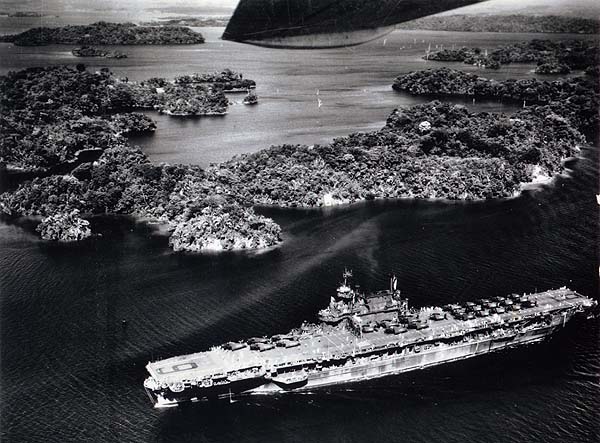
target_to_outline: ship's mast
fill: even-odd
[[[353,275],[352,271],[345,268],[343,274],[344,282],[344,286],[348,286],[347,283],[347,279],[352,277]]]
[[[390,292],[393,293],[397,290],[397,278],[394,273],[391,277],[390,280]]]

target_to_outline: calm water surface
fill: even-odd
[[[291,143],[328,143],[334,138],[354,132],[380,129],[393,108],[426,102],[430,99],[394,92],[390,87],[397,75],[414,70],[445,65],[421,59],[427,48],[474,46],[490,49],[502,43],[509,43],[540,37],[535,34],[452,33],[448,32],[398,31],[383,39],[355,47],[314,51],[308,50],[274,50],[219,40],[224,28],[197,28],[206,36],[207,44],[187,46],[172,46],[118,47],[130,56],[126,59],[81,59],[70,55],[71,46],[61,45],[29,48],[0,43],[0,73],[30,66],[85,62],[91,70],[107,66],[117,75],[139,81],[156,76],[169,78],[194,72],[211,72],[229,67],[256,81],[260,103],[256,107],[241,104],[244,94],[228,94],[233,104],[225,117],[181,118],[149,113],[158,123],[158,130],[154,135],[135,139],[156,162],[196,163],[205,166],[211,163],[225,161],[237,154],[256,151],[274,144]],[[497,71],[484,70],[460,63],[445,63],[451,66],[499,79],[533,77],[534,65],[514,64]],[[486,101],[474,103],[458,99],[458,102],[480,111],[515,111],[520,105]],[[586,36],[549,35],[548,38],[591,38]]]
[[[574,322],[545,344],[376,381],[298,395],[258,398],[166,410],[153,410],[142,388],[146,361],[204,349],[212,345],[249,336],[285,332],[305,320],[315,320],[318,310],[326,305],[345,265],[353,269],[358,283],[368,290],[385,287],[388,273],[394,271],[411,303],[421,306],[567,285],[589,296],[597,296],[598,210],[596,203],[598,148],[585,148],[569,177],[559,177],[553,185],[508,201],[469,204],[407,201],[374,202],[327,210],[295,210],[259,209],[282,225],[285,240],[280,247],[259,254],[183,255],[169,252],[166,239],[147,226],[125,220],[95,219],[94,223],[103,236],[70,246],[45,243],[24,228],[0,223],[0,372],[2,407],[0,427],[3,441],[44,442],[246,441],[595,442],[600,438],[600,325],[598,320]],[[180,48],[127,48],[129,60],[103,60],[115,73],[134,79],[232,67],[257,81],[261,103],[255,108],[233,105],[228,116],[218,119],[182,120],[160,116],[156,136],[138,141],[154,161],[209,163],[278,143],[324,142],[353,131],[379,128],[394,107],[421,101],[392,92],[389,85],[397,74],[425,66],[419,58],[427,44],[492,46],[503,39],[510,42],[531,36],[404,32],[355,49],[286,52],[247,47],[210,38],[205,46]],[[76,63],[65,47],[21,48],[0,45],[3,70],[55,63]],[[500,77],[529,77],[532,67],[518,65],[485,75]],[[505,111],[513,108],[499,103],[467,103],[475,110]],[[316,89],[323,104],[316,106]],[[219,29],[204,33],[217,37]]]

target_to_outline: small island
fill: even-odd
[[[258,104],[258,97],[256,93],[252,91],[249,91],[247,95],[245,96],[243,100],[243,104],[248,105],[253,105]]]
[[[52,44],[87,45],[184,45],[205,43],[202,35],[186,27],[180,26],[166,26],[162,27],[138,26],[132,23],[120,23],[98,22],[88,25],[76,25],[54,28],[44,27],[34,28],[15,35],[5,35],[0,37],[0,42],[8,42],[20,46],[40,46]]]
[[[15,12],[7,13],[8,17],[15,18],[37,18],[48,17],[48,15],[44,13],[40,12],[32,11],[19,11]]]
[[[101,49],[89,46],[83,46],[73,49],[71,52],[74,56],[79,57],[95,57],[114,58],[118,59],[127,58],[127,55],[119,51],[108,51]]]
[[[242,73],[236,72],[226,68],[224,71],[207,74],[202,74],[196,73],[189,75],[179,76],[175,78],[174,83],[180,85],[211,84],[217,86],[227,92],[245,92],[256,87],[255,81],[248,79],[244,79]]]

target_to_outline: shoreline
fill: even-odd
[[[464,106],[435,101],[397,109],[388,116],[385,126],[377,131],[351,134],[324,145],[280,145],[243,155],[205,169],[191,165],[153,164],[144,153],[118,136],[136,123],[145,128],[149,123],[127,114],[118,120],[121,129],[114,135],[119,144],[116,148],[105,138],[101,158],[65,176],[54,176],[25,183],[10,195],[3,194],[3,211],[16,214],[44,214],[51,220],[54,236],[69,229],[64,220],[83,223],[78,213],[87,218],[99,213],[114,215],[126,214],[168,236],[173,251],[213,252],[227,250],[257,250],[281,243],[281,228],[270,218],[257,215],[253,208],[262,207],[328,210],[368,201],[403,200],[438,202],[461,202],[501,201],[518,197],[525,191],[551,183],[563,170],[562,166],[584,137],[559,110],[532,107],[509,115],[471,112]],[[226,69],[223,73],[182,75],[172,82],[156,77],[140,83],[117,80],[107,69],[93,75],[79,67],[26,70],[11,74],[2,80],[10,83],[11,76],[21,76],[33,82],[62,76],[62,81],[82,79],[91,84],[99,84],[109,91],[108,102],[98,102],[109,111],[119,105],[158,111],[156,104],[183,110],[162,109],[163,114],[184,117],[208,115],[223,116],[223,112],[189,113],[184,109],[197,105],[188,98],[198,91],[212,93],[212,87],[194,84],[242,79],[242,75]],[[71,114],[58,113],[56,127],[69,133],[72,123],[85,131],[105,131],[84,108],[79,121],[72,120]],[[14,93],[3,100],[15,100],[13,120],[21,113],[48,109],[48,101],[27,100]],[[561,85],[572,88],[586,86],[580,78],[552,84],[551,95]],[[587,109],[583,104],[566,110],[580,113]],[[168,88],[190,87],[185,95]],[[39,200],[40,190],[54,198]],[[35,144],[44,141],[36,132],[32,139]],[[77,100],[77,96],[63,96],[60,101]],[[50,134],[55,128],[51,125],[42,129]],[[15,137],[12,145],[18,149],[20,141]],[[174,96],[159,98],[166,90]],[[95,112],[99,115],[105,109],[98,107]],[[222,101],[225,92],[218,88]]]
[[[362,199],[353,201],[341,202],[332,205],[310,206],[286,206],[260,203],[252,205],[252,209],[273,209],[279,211],[304,211],[327,212],[372,203],[417,202],[428,203],[442,203],[446,205],[462,205],[506,202],[518,199],[526,193],[541,191],[545,188],[554,186],[559,178],[570,178],[575,171],[575,168],[565,168],[565,172],[557,173],[540,181],[523,182],[517,194],[508,197],[489,199],[482,198],[476,199],[450,199],[442,197],[431,197],[421,198],[408,195],[399,197],[378,197],[371,199]],[[120,223],[125,220],[129,221],[135,225],[140,224],[152,230],[155,235],[168,239],[173,232],[177,224],[168,220],[135,213],[129,214],[107,213],[102,214],[82,213],[81,217],[92,222],[96,219],[114,220]],[[94,233],[89,237],[75,241],[52,240],[40,238],[35,226],[46,217],[39,215],[21,215],[13,216],[5,214],[0,214],[0,222],[21,227],[41,241],[66,245],[76,244],[85,240],[102,237],[102,233]],[[180,254],[192,254],[215,255],[227,252],[237,253],[242,252],[257,254],[268,252],[282,246],[285,240],[281,240],[270,246],[250,248],[235,248],[225,249],[221,247],[208,247],[197,250],[175,250],[171,249],[171,253]],[[566,158],[564,162],[580,161],[585,158],[581,149],[577,156]]]
[[[223,112],[211,112],[195,113],[173,112],[168,110],[154,109],[159,113],[171,116],[178,117],[193,117],[198,116],[196,117],[207,116],[224,116],[228,114],[228,112],[227,111]]]

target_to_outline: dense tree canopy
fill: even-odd
[[[467,64],[476,65],[490,69],[499,69],[501,65],[513,63],[536,63],[541,66],[535,71],[540,74],[567,74],[572,69],[585,69],[591,66],[597,66],[600,60],[599,48],[597,42],[585,40],[562,40],[560,41],[535,39],[527,42],[521,42],[501,47],[489,52],[478,48],[443,49],[426,55],[422,58],[434,61],[461,61]]]
[[[215,74],[195,74],[170,81],[156,77],[140,83],[116,80],[109,72],[89,73],[83,66],[78,69],[61,67],[23,70],[0,78],[0,103],[7,112],[0,116],[1,143],[0,163],[25,168],[51,168],[75,160],[83,152],[93,150],[99,154],[94,161],[74,162],[70,172],[36,178],[0,195],[0,211],[8,215],[42,216],[41,233],[47,238],[66,240],[87,237],[89,227],[83,218],[94,213],[127,214],[163,222],[171,228],[170,245],[176,250],[260,248],[276,244],[280,239],[280,226],[254,212],[251,205],[262,204],[315,207],[378,198],[490,199],[511,197],[519,193],[523,184],[542,176],[550,177],[563,170],[563,160],[574,155],[585,141],[582,131],[596,125],[598,117],[598,87],[589,76],[544,83],[535,79],[498,82],[446,68],[409,73],[396,79],[393,88],[415,94],[460,94],[526,101],[530,106],[511,115],[469,112],[464,106],[435,102],[394,110],[381,130],[338,138],[328,145],[281,145],[237,157],[227,162],[204,169],[189,165],[152,164],[140,149],[130,146],[123,133],[155,130],[153,121],[132,110],[151,107],[173,113],[210,112],[227,106],[221,83],[243,80],[241,74],[225,71]]]
[[[271,220],[256,214],[249,206],[232,197],[233,191],[220,186],[216,177],[195,166],[173,165],[153,165],[139,149],[131,147],[123,134],[156,130],[156,124],[145,115],[129,111],[151,107],[171,113],[192,114],[222,113],[227,109],[228,103],[218,80],[179,84],[156,78],[140,84],[117,80],[107,71],[91,74],[83,68],[56,67],[43,69],[28,69],[0,77],[0,105],[8,111],[0,116],[0,129],[3,135],[0,146],[0,164],[14,168],[49,171],[51,175],[24,182],[17,189],[0,194],[0,212],[10,215],[43,216],[38,232],[46,239],[65,241],[79,240],[90,236],[89,223],[82,218],[93,214],[124,214],[159,220],[169,225],[173,233],[170,243],[175,250],[229,249],[266,247],[279,242],[280,228]],[[82,152],[98,151],[95,162],[77,161]],[[57,167],[72,164],[69,174],[52,174]]]

